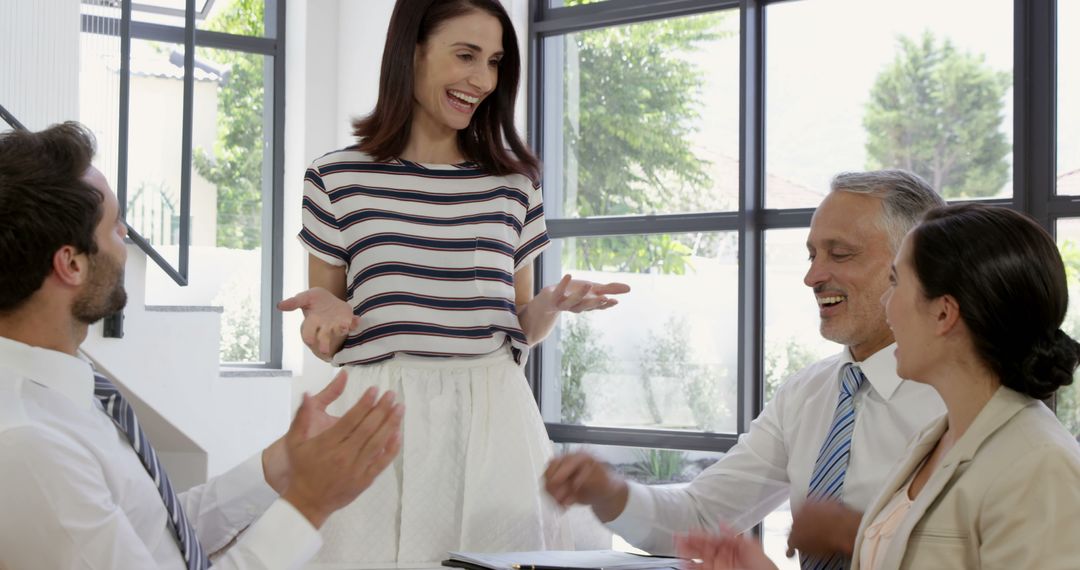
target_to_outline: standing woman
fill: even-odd
[[[514,131],[513,113],[520,68],[519,46],[509,18],[498,0],[397,0],[383,55],[378,101],[372,114],[353,123],[358,144],[317,159],[306,172],[301,239],[309,252],[309,290],[279,304],[282,310],[304,310],[303,340],[319,357],[349,368],[348,394],[339,400],[346,406],[371,385],[398,392],[409,411],[404,418],[402,455],[360,499],[328,520],[320,562],[341,564],[439,561],[450,550],[500,551],[574,547],[554,505],[541,500],[540,477],[552,449],[522,370],[529,347],[549,335],[560,312],[611,308],[627,285],[597,284],[566,278],[533,296],[533,259],[548,245],[536,159]]]
[[[905,237],[893,266],[890,290],[883,295],[887,318],[895,336],[898,376],[931,385],[942,397],[948,413],[918,436],[862,519],[854,547],[853,570],[940,569],[1063,569],[1080,567],[1080,543],[1075,536],[1080,515],[1080,447],[1042,401],[1072,382],[1080,357],[1080,345],[1060,329],[1069,303],[1064,265],[1052,238],[1032,220],[1005,208],[966,204],[934,209]],[[692,536],[682,542],[682,554],[706,561],[701,570],[762,570],[775,568],[754,540],[727,534],[723,536]]]

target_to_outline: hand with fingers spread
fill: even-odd
[[[347,372],[342,369],[324,389],[310,399],[312,404],[312,412],[307,430],[306,437],[310,438],[321,433],[340,419],[326,412],[326,408],[340,397],[344,390],[347,380]],[[289,485],[292,474],[286,447],[286,433],[263,451],[262,458],[264,476],[268,484],[280,495],[284,494]]]
[[[628,486],[624,480],[610,472],[607,466],[589,454],[581,452],[574,452],[556,457],[550,461],[544,475],[545,490],[559,504],[564,507],[574,504],[585,504],[591,506],[594,512],[601,521],[608,522],[618,517],[626,506],[628,495]]]
[[[374,481],[375,477],[391,463],[400,449],[400,427],[404,410],[402,404],[394,405],[394,392],[387,392],[377,398],[376,388],[370,388],[351,409],[335,420],[327,421],[324,404],[315,402],[326,390],[315,397],[306,395],[284,439],[284,444],[289,466],[288,487],[281,496],[289,502],[318,529],[330,514],[350,503]],[[338,394],[343,386],[335,385],[345,380],[342,372],[327,389]]]
[[[776,570],[777,568],[766,555],[760,543],[754,539],[736,534],[728,529],[723,529],[717,534],[693,533],[683,537],[679,537],[676,542],[678,555],[683,558],[700,560],[700,563],[689,562],[683,566],[688,570]]]
[[[301,336],[303,341],[315,355],[326,361],[330,361],[341,348],[350,331],[359,326],[360,318],[354,315],[349,304],[322,287],[314,287],[278,303],[277,308],[283,311],[290,311],[301,309],[305,319],[301,326]]]
[[[544,288],[526,304],[520,305],[518,314],[522,329],[531,345],[539,342],[548,336],[555,326],[560,312],[566,311],[576,313],[595,310],[605,310],[618,304],[618,299],[612,296],[628,293],[631,289],[628,285],[621,283],[608,283],[604,284],[572,279],[570,275],[565,275],[558,284]]]
[[[548,313],[557,313],[563,311],[578,313],[595,310],[605,310],[618,304],[618,299],[611,296],[624,294],[630,291],[630,286],[622,283],[608,283],[604,284],[581,280],[575,280],[567,273],[555,286],[547,287],[539,293],[532,303],[539,303],[541,309]]]

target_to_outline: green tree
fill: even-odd
[[[1010,74],[993,70],[986,64],[983,56],[958,51],[948,39],[940,42],[927,30],[918,41],[902,36],[898,38],[900,50],[893,61],[879,74],[872,89],[863,122],[867,135],[868,168],[898,167],[913,171],[924,177],[946,198],[993,196],[999,192],[1009,178],[1007,157],[1012,148],[1001,130],[1005,108],[1004,98],[1010,82]]]
[[[1058,417],[1068,430],[1075,435],[1080,435],[1080,385],[1076,384],[1074,375],[1074,384],[1058,391],[1056,395],[1056,412]],[[1076,302],[1080,297],[1080,248],[1071,240],[1065,240],[1060,246],[1061,255],[1065,266],[1071,302]],[[1067,316],[1062,328],[1065,332],[1074,338],[1080,338],[1080,311],[1072,310]]]
[[[611,356],[608,348],[601,343],[600,336],[586,315],[578,315],[572,318],[565,319],[561,334],[559,347],[561,354],[561,393],[562,421],[566,423],[579,424],[590,419],[587,397],[584,388],[584,378],[586,374],[608,372],[611,362]]]
[[[227,281],[213,301],[213,305],[221,305],[224,309],[221,319],[221,338],[225,340],[219,347],[219,361],[224,362],[254,362],[260,360],[260,332],[259,311],[254,298],[244,286],[250,281],[242,276]]]
[[[686,318],[677,316],[666,319],[660,334],[650,329],[640,351],[639,381],[642,387],[646,406],[654,423],[659,425],[665,422],[655,387],[659,383],[678,386],[695,422],[695,427],[707,431],[720,431],[732,417],[732,411],[727,404],[735,397],[735,385],[727,368],[697,362],[691,347],[691,331]]]
[[[724,36],[719,30],[725,16],[712,14],[687,18],[677,18],[599,29],[575,34],[566,40],[567,61],[564,94],[567,109],[578,108],[579,112],[564,114],[565,164],[577,166],[567,169],[564,186],[572,196],[566,206],[581,216],[612,216],[655,212],[659,210],[696,211],[708,203],[711,180],[707,172],[708,162],[695,155],[688,139],[700,118],[703,71],[685,57],[706,42]],[[579,269],[684,274],[690,254],[703,246],[700,236],[647,235],[577,240],[573,265]],[[583,0],[566,1],[569,6],[589,3]]]
[[[801,344],[794,337],[790,337],[781,344],[770,344],[766,349],[764,368],[765,374],[765,400],[771,400],[779,387],[787,378],[815,361],[815,355]]]
[[[685,452],[678,450],[648,448],[635,450],[636,462],[620,466],[623,475],[642,483],[653,484],[680,482],[685,479],[681,476],[689,463]]]
[[[199,48],[198,58],[220,67],[224,70],[218,93],[217,116],[217,137],[211,154],[200,148],[194,149],[193,164],[198,173],[217,188],[217,228],[216,243],[218,247],[250,250],[261,247],[264,84],[262,55],[234,51]],[[254,299],[233,284],[227,284],[218,295],[225,310],[222,320],[222,342],[220,348],[220,360],[228,362],[256,362],[260,356],[259,340],[260,330],[259,309]],[[206,23],[205,29],[239,35],[262,36],[264,32],[264,16],[265,0],[235,0],[225,9],[216,11]]]
[[[658,334],[650,329],[647,333],[640,354],[639,378],[645,399],[645,403],[654,424],[662,424],[664,420],[653,384],[656,380],[665,379],[676,381],[690,376],[695,372],[689,345],[689,331],[686,319],[678,317],[670,317],[665,323],[662,332]]]
[[[264,84],[262,55],[235,51],[199,49],[199,55],[226,69],[219,91],[217,114],[218,136],[211,154],[198,147],[193,158],[196,171],[217,188],[217,247],[252,249],[261,247]],[[235,0],[226,10],[218,12],[207,21],[205,29],[234,34],[263,36],[265,0]]]

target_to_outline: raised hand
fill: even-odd
[[[540,302],[546,312],[552,313],[563,311],[578,313],[587,311],[608,309],[618,304],[618,299],[610,296],[624,294],[630,291],[630,286],[622,283],[609,283],[603,284],[582,280],[575,280],[567,273],[554,288],[547,288],[539,294],[534,302]]]
[[[394,405],[394,392],[385,392],[378,400],[376,388],[370,388],[345,414],[328,425],[324,423],[314,397],[306,395],[284,439],[291,475],[288,487],[283,496],[316,527],[320,527],[333,512],[350,503],[374,481],[375,477],[391,463],[399,451],[401,442],[400,427],[404,409],[402,405]]]
[[[312,404],[312,411],[310,422],[306,425],[307,433],[303,434],[306,439],[318,435],[337,422],[339,418],[326,413],[326,408],[343,393],[347,380],[346,370],[341,370],[332,381],[317,394],[311,398]],[[263,451],[262,459],[265,478],[267,482],[279,495],[284,493],[288,488],[292,475],[292,471],[287,454],[284,435]]]
[[[349,304],[322,287],[314,287],[278,303],[277,308],[283,311],[303,310],[304,320],[301,327],[301,336],[303,341],[315,355],[328,362],[341,348],[349,332],[360,324],[360,318],[354,315]]]
[[[545,490],[559,505],[566,507],[575,504],[585,504],[591,506],[598,517],[606,523],[621,514],[627,502],[628,488],[625,481],[611,473],[605,465],[589,454],[581,452],[576,452],[557,456],[550,461],[544,475]]]

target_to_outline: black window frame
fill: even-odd
[[[130,94],[130,48],[132,39],[165,42],[184,45],[184,68],[179,239],[179,253],[176,267],[167,260],[142,236],[129,225],[129,239],[178,285],[187,286],[189,277],[190,216],[193,139],[194,73],[196,48],[220,49],[265,56],[272,59],[272,79],[264,84],[264,108],[270,115],[268,122],[272,127],[270,148],[265,154],[270,180],[263,180],[263,233],[262,262],[267,280],[261,280],[260,311],[260,353],[263,358],[256,362],[221,362],[222,367],[281,369],[283,352],[282,313],[275,309],[275,301],[283,296],[284,168],[285,22],[287,0],[264,0],[265,36],[247,36],[196,29],[196,0],[185,0],[184,27],[131,20],[133,9],[162,13],[151,6],[134,6],[132,0],[118,0],[120,19],[82,14],[81,32],[118,35],[120,39],[120,87],[119,102],[117,195],[122,214],[126,208]],[[110,318],[106,324],[107,336],[123,336],[118,319]],[[212,1],[204,4],[204,12],[212,5]],[[165,11],[178,16],[180,11]]]
[[[737,433],[716,433],[598,427],[546,422],[549,435],[555,443],[569,443],[727,452],[765,405],[764,372],[765,234],[766,230],[809,227],[814,208],[765,208],[765,122],[767,6],[791,1],[812,2],[816,0],[610,0],[578,6],[550,7],[550,0],[529,0],[528,114],[529,142],[544,161],[545,157],[545,97],[558,96],[547,77],[560,71],[544,60],[544,39],[576,32],[736,8],[740,11],[740,170],[738,211],[691,214],[671,214],[609,218],[548,219],[548,228],[552,239],[585,236],[672,233],[691,231],[737,231],[739,236],[738,354],[737,371],[738,394]],[[1054,236],[1057,220],[1080,217],[1080,196],[1056,195],[1056,0],[1014,0],[1013,198],[984,199],[979,202],[1005,206],[1029,214]],[[545,386],[543,345],[535,346],[527,370],[537,403],[542,406]],[[536,288],[541,288],[546,254],[537,259]],[[560,197],[557,180],[546,180],[545,191]]]

